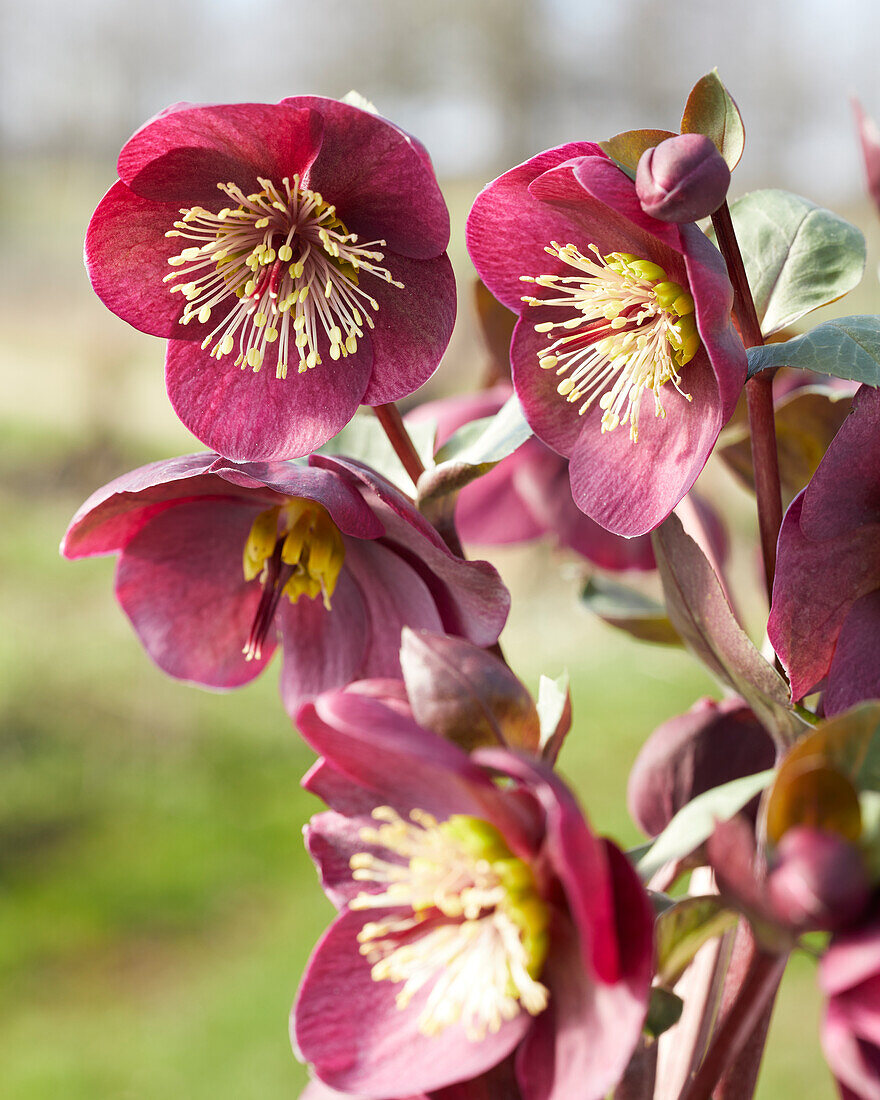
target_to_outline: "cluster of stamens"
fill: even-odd
[[[542,298],[527,296],[521,300],[530,306],[563,308],[570,314],[564,320],[535,324],[538,333],[554,333],[554,341],[538,353],[540,367],[567,376],[558,384],[557,391],[583,415],[596,400],[603,411],[600,428],[604,434],[628,422],[632,441],[637,442],[639,407],[644,390],[652,392],[656,417],[666,418],[659,391],[668,381],[689,402],[692,396],[682,390],[679,369],[692,359],[701,344],[694,317],[694,299],[682,286],[669,280],[664,269],[657,264],[620,251],[603,256],[593,244],[588,247],[593,257],[583,255],[574,245],[553,243],[544,250],[578,274],[522,276],[520,280],[553,290],[559,296]]]
[[[372,979],[404,983],[395,1000],[402,1010],[423,987],[431,987],[418,1020],[423,1034],[434,1035],[453,1023],[461,1023],[469,1039],[480,1040],[524,1009],[535,1016],[546,1008],[549,992],[537,979],[546,957],[548,909],[538,894],[531,868],[511,853],[497,829],[483,820],[458,814],[439,824],[433,816],[415,808],[405,820],[389,807],[374,809],[372,817],[383,824],[361,830],[361,840],[388,856],[367,852],[355,854],[350,861],[355,879],[380,888],[375,892],[361,892],[350,904],[352,909],[394,909],[394,915],[365,924],[359,936],[360,951],[372,965]]]
[[[243,550],[243,569],[245,580],[249,582],[259,577],[263,590],[250,632],[243,651],[248,660],[260,659],[262,646],[271,626],[282,595],[295,604],[302,595],[314,600],[320,593],[326,610],[331,610],[331,601],[345,557],[345,548],[341,534],[323,506],[308,499],[292,498],[283,504],[273,506],[258,514],[252,526]]]
[[[247,196],[233,183],[217,184],[232,204],[215,213],[201,207],[180,209],[182,217],[166,235],[191,242],[167,262],[175,269],[164,280],[187,300],[179,323],[186,325],[195,320],[207,326],[216,311],[223,316],[201,343],[218,360],[237,351],[236,365],[259,372],[269,346],[277,343],[276,377],[285,378],[291,361],[301,373],[322,363],[318,338],[326,337],[331,358],[337,360],[355,352],[366,328],[373,328],[378,301],[358,285],[362,271],[402,288],[382,265],[384,239],[360,244],[357,235],[348,231],[331,203],[302,185],[298,174],[284,178],[280,189],[267,179],[258,178],[262,191]]]

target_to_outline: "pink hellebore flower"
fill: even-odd
[[[870,196],[880,213],[880,130],[874,120],[865,113],[859,100],[853,96],[852,101],[862,151],[867,185]]]
[[[149,655],[167,674],[213,688],[234,688],[254,679],[268,662],[279,640],[284,650],[281,689],[286,708],[292,715],[304,699],[364,676],[400,676],[398,653],[403,625],[464,636],[481,647],[495,642],[508,612],[509,597],[495,570],[485,562],[466,562],[453,556],[408,499],[368,468],[344,459],[313,456],[308,465],[288,462],[237,464],[210,453],[157,462],[129,473],[97,491],[77,512],[61,546],[67,558],[119,553],[115,593]]]
[[[695,225],[660,222],[643,212],[632,181],[593,143],[572,143],[545,152],[499,177],[477,197],[468,222],[468,248],[482,280],[502,303],[520,314],[511,349],[514,384],[532,428],[543,441],[570,460],[571,490],[578,507],[606,529],[628,537],[644,534],[660,524],[693,485],[734,407],[746,377],[746,354],[731,322],[732,291],[721,255]]]
[[[834,438],[806,489],[794,499],[783,521],[778,544],[778,557],[768,635],[790,677],[793,699],[799,699],[825,682],[824,711],[832,716],[862,700],[880,697],[880,458],[880,392],[864,385],[854,397],[853,409]]]
[[[511,1056],[521,1100],[600,1100],[620,1079],[639,1037],[646,1011],[652,968],[652,914],[648,898],[628,861],[616,847],[593,836],[568,789],[543,763],[499,749],[480,749],[471,756],[416,724],[404,710],[352,691],[325,694],[301,710],[296,721],[305,739],[322,757],[303,784],[331,807],[307,828],[307,841],[328,895],[341,910],[312,955],[293,1011],[293,1040],[318,1077],[333,1088],[376,1097],[435,1090],[481,1077]],[[498,787],[493,773],[508,781]]]
[[[297,97],[275,104],[175,105],[145,124],[125,145],[117,162],[120,178],[97,207],[86,236],[86,264],[95,290],[108,307],[139,330],[168,339],[166,382],[171,403],[184,424],[205,444],[236,460],[281,459],[305,455],[340,431],[361,404],[376,405],[402,398],[423,384],[436,367],[450,337],[455,315],[455,285],[446,250],[449,234],[448,214],[425,150],[396,126],[369,111],[321,97]]]
[[[647,536],[626,540],[607,531],[581,512],[572,499],[567,462],[535,437],[531,437],[515,453],[504,459],[492,471],[461,489],[455,513],[456,526],[463,541],[484,545],[500,545],[522,542],[548,535],[554,536],[559,545],[572,550],[601,568],[609,570],[649,570],[655,567],[650,540]],[[513,392],[510,384],[500,383],[491,389],[469,395],[458,395],[422,405],[408,415],[407,419],[436,419],[438,424],[438,445],[442,445],[458,428],[471,421],[497,413]]]
[[[826,1059],[837,1080],[842,1100],[880,1100],[880,923],[875,912],[873,919],[854,931],[835,936],[819,965],[819,984],[828,999],[822,1026],[822,1044]]]

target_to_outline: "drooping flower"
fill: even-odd
[[[429,1092],[479,1076],[512,1056],[522,1100],[599,1099],[619,1080],[638,1039],[645,1015],[652,965],[652,915],[646,894],[620,850],[592,835],[569,791],[544,764],[498,749],[482,749],[470,756],[376,699],[350,691],[324,694],[296,716],[302,734],[322,758],[303,783],[331,807],[313,819],[306,836],[327,893],[341,911],[312,955],[294,1009],[293,1040],[318,1077],[336,1089],[381,1097],[404,1089]],[[493,773],[508,780],[498,787]]]
[[[612,534],[584,514],[572,500],[567,461],[534,436],[489,472],[459,491],[455,514],[456,526],[463,541],[483,545],[502,545],[532,540],[547,535],[599,567],[609,570],[653,570],[654,557],[648,536],[628,540]],[[489,390],[437,400],[417,407],[406,419],[435,419],[438,426],[437,443],[442,446],[459,427],[473,420],[496,414],[513,392],[510,384],[500,383]]]
[[[552,449],[570,458],[571,491],[580,509],[607,529],[627,537],[643,534],[657,526],[690,489],[706,462],[723,424],[733,411],[746,375],[746,353],[731,321],[732,292],[722,257],[695,225],[660,222],[643,213],[632,181],[593,143],[571,143],[543,153],[499,177],[478,196],[468,222],[468,249],[482,279],[501,302],[520,314],[511,349],[514,384],[532,428]]]
[[[305,455],[340,431],[361,404],[375,405],[399,399],[417,388],[432,374],[449,340],[455,315],[455,285],[447,255],[449,218],[425,150],[389,121],[352,105],[318,97],[296,97],[276,104],[176,105],[145,124],[124,146],[118,162],[119,179],[95,211],[86,238],[86,263],[95,290],[109,308],[140,330],[168,339],[166,381],[170,400],[183,423],[205,444],[236,460],[281,459]]]
[[[308,465],[288,462],[237,464],[213,454],[198,454],[142,466],[97,491],[76,514],[61,546],[69,558],[119,553],[115,593],[149,655],[167,674],[213,688],[234,688],[251,680],[264,668],[280,640],[284,654],[281,687],[285,704],[291,715],[305,698],[364,676],[400,676],[398,653],[403,624],[463,636],[482,646],[494,643],[505,620],[510,599],[495,570],[485,562],[466,562],[453,556],[408,499],[368,468],[344,459],[313,456]]]
[[[824,713],[835,714],[862,700],[880,696],[880,534],[880,392],[864,385],[856,395],[851,412],[830,445],[807,488],[794,499],[784,519],[780,535],[768,635],[789,676],[793,698],[799,699],[824,682]]]

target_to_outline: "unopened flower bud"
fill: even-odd
[[[702,134],[686,133],[668,139],[644,152],[638,163],[635,186],[642,209],[650,216],[666,222],[692,222],[714,213],[724,201],[730,182],[730,170],[712,140]]]
[[[767,878],[767,892],[775,917],[801,930],[836,930],[852,922],[864,911],[870,896],[870,887],[866,868],[860,852],[853,844],[834,833],[798,825],[787,831],[779,843],[775,863]]]

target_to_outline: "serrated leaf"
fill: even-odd
[[[717,75],[717,70],[713,70],[698,81],[689,94],[681,122],[681,133],[701,133],[710,138],[723,156],[731,171],[736,167],[743,153],[745,137],[741,115],[736,104]]]
[[[790,742],[803,731],[803,724],[791,707],[788,688],[784,680],[762,656],[736,620],[717,577],[698,545],[685,532],[678,517],[672,514],[652,535],[657,565],[663,586],[670,621],[687,646],[723,684],[731,688],[749,704],[758,719],[779,743]]]
[[[656,975],[663,985],[672,986],[677,982],[697,952],[707,941],[720,935],[737,924],[739,914],[725,907],[718,895],[702,897],[687,897],[660,913],[655,925],[656,952],[657,956]]]
[[[746,194],[730,204],[730,212],[764,337],[781,330],[809,312],[841,297],[858,284],[864,271],[866,250],[863,234],[846,220],[800,196],[778,189],[766,189]],[[709,231],[708,236],[715,242],[714,231]]]
[[[520,447],[532,434],[518,400],[514,394],[495,415],[470,422],[455,432],[435,456],[436,465],[426,471],[419,480],[418,493],[420,507],[425,506],[430,510],[447,506],[461,488],[494,467],[497,463]]]
[[[766,788],[775,775],[774,769],[737,779],[705,792],[694,799],[677,813],[639,861],[636,869],[643,881],[647,881],[668,862],[681,859],[690,854],[710,837],[717,824],[733,817],[757,794]]]
[[[671,137],[678,136],[670,131],[655,129],[637,129],[623,132],[598,143],[601,149],[616,162],[621,169],[634,180],[640,156],[648,149],[652,148]]]
[[[371,413],[357,414],[339,433],[317,450],[319,454],[343,456],[358,459],[384,476],[409,496],[413,493],[413,485],[380,423]],[[407,430],[424,465],[427,469],[433,465],[433,451],[436,438],[437,426],[435,421],[428,419],[422,422],[407,423]]]
[[[590,577],[580,593],[581,603],[605,622],[628,633],[640,640],[667,645],[682,645],[681,639],[670,621],[665,608],[661,603],[619,582],[596,574]]]
[[[784,366],[811,371],[824,375],[851,380],[880,387],[880,317],[872,315],[855,315],[826,322],[806,333],[783,343],[771,344],[748,349],[749,378],[763,370]]]

